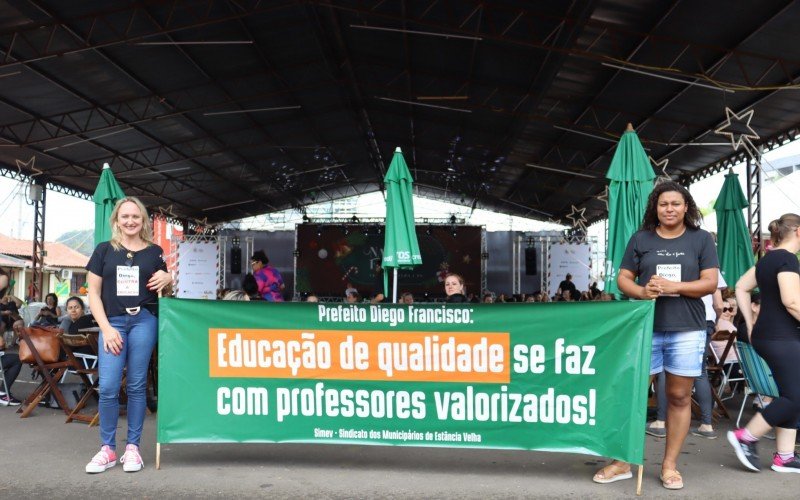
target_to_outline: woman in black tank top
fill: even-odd
[[[800,215],[787,214],[769,224],[771,238],[776,247],[759,260],[757,264],[743,275],[736,285],[736,296],[753,346],[758,354],[764,359],[771,370],[779,391],[779,396],[760,413],[755,415],[745,427],[728,433],[728,439],[742,464],[750,470],[758,471],[762,468],[755,445],[759,438],[775,426],[777,452],[773,457],[771,468],[779,472],[800,472],[800,459],[794,453],[797,423],[800,418],[800,325],[800,264],[796,255],[800,250]],[[750,291],[757,286],[760,290],[761,310],[754,325],[750,303]]]

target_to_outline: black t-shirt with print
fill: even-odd
[[[756,278],[761,296],[761,307],[759,315],[752,332],[753,339],[766,340],[795,340],[800,338],[800,323],[786,309],[782,302],[778,280],[778,274],[782,272],[800,273],[800,263],[795,255],[785,249],[774,249],[761,258],[756,265]]]
[[[102,287],[100,295],[107,317],[118,316],[126,313],[124,308],[130,308],[157,301],[157,292],[148,290],[146,284],[157,270],[167,270],[166,264],[163,259],[163,249],[157,245],[152,244],[144,249],[134,252],[125,249],[115,250],[109,242],[103,242],[96,247],[86,267],[87,271],[102,277]],[[131,253],[131,260],[126,256]],[[119,283],[121,290],[117,290]]]
[[[642,287],[656,274],[672,281],[689,282],[698,280],[702,270],[719,267],[716,249],[712,236],[704,230],[687,228],[681,236],[669,239],[660,237],[655,231],[640,230],[631,237],[619,268],[630,270],[638,277],[637,281]],[[706,329],[705,308],[701,299],[682,296],[661,296],[656,299],[654,331],[690,331]]]

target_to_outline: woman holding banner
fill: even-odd
[[[623,293],[632,298],[656,300],[651,357],[651,376],[666,371],[666,390],[668,401],[666,425],[666,447],[660,476],[663,486],[668,489],[683,489],[683,479],[677,468],[677,459],[689,430],[691,418],[691,395],[694,379],[701,374],[706,338],[705,310],[701,297],[714,292],[718,281],[718,259],[712,235],[698,227],[702,217],[693,199],[687,189],[672,181],[655,185],[648,200],[641,229],[631,237],[622,260],[618,277],[618,286]],[[632,477],[629,464],[615,461],[596,473],[593,480],[599,483],[607,483]]]
[[[794,452],[798,420],[800,416],[800,369],[797,364],[800,359],[800,267],[796,255],[800,250],[800,216],[789,213],[770,223],[771,239],[775,247],[763,257],[741,277],[736,286],[736,295],[753,348],[767,363],[773,375],[780,395],[749,421],[745,427],[728,432],[727,437],[741,463],[750,470],[761,471],[761,464],[757,453],[756,442],[774,426],[776,430],[776,452],[773,456],[771,468],[778,472],[800,472],[800,459]],[[754,323],[750,292],[758,285],[760,291],[761,309]]]
[[[149,308],[157,304],[157,292],[172,284],[172,277],[167,271],[162,249],[153,243],[151,226],[145,207],[137,198],[128,197],[117,201],[109,220],[112,231],[111,241],[98,244],[87,264],[89,289],[88,295],[91,311],[101,330],[98,371],[99,379],[99,406],[101,449],[85,467],[86,473],[100,473],[116,465],[116,431],[119,414],[119,394],[123,372],[127,366],[127,415],[128,429],[126,450],[120,461],[125,472],[138,472],[143,466],[139,448],[146,407],[147,368],[157,339],[157,318]]]

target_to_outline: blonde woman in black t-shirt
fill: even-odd
[[[779,391],[779,396],[749,421],[745,427],[728,432],[727,437],[742,464],[750,470],[760,471],[762,466],[757,453],[757,441],[773,427],[776,431],[776,452],[773,456],[771,468],[776,471],[800,473],[800,460],[795,453],[796,428],[800,417],[800,321],[800,265],[796,255],[800,250],[800,216],[789,213],[770,223],[769,228],[774,248],[740,278],[736,286],[736,296],[752,344],[756,351],[768,363]],[[754,323],[752,314],[750,293],[757,285],[760,291],[760,311]]]
[[[143,466],[139,448],[146,406],[147,369],[157,338],[157,318],[147,307],[157,303],[157,292],[172,284],[172,276],[167,272],[162,249],[152,242],[152,232],[146,209],[138,199],[130,197],[117,201],[110,218],[112,236],[110,241],[101,243],[95,249],[88,264],[89,302],[92,313],[101,330],[98,366],[99,374],[99,404],[101,449],[85,467],[86,473],[101,473],[116,464],[116,431],[119,414],[118,398],[123,371],[127,367],[127,446],[120,460],[126,473],[139,471]]]

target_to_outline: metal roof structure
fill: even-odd
[[[379,190],[394,147],[401,146],[420,195],[530,218],[563,220],[574,204],[592,220],[606,215],[600,196],[617,139],[630,121],[654,160],[670,159],[666,172],[685,184],[738,162],[759,147],[770,148],[797,137],[800,120],[800,39],[796,27],[800,9],[799,1],[763,0],[758,2],[627,0],[564,1],[392,0],[143,0],[135,1],[4,0],[0,2],[0,167],[6,175],[42,176],[51,188],[88,197],[93,192],[103,164],[109,163],[126,193],[141,197],[148,207],[178,217],[220,222]],[[732,126],[726,126],[726,107],[735,113]],[[736,139],[714,133],[721,127]]]

